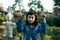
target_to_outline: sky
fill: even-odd
[[[52,12],[53,10],[54,5],[54,1],[52,0],[39,0],[41,1],[41,5],[43,5],[45,11],[46,9],[48,12]],[[7,6],[12,6],[15,2],[15,0],[0,0],[0,5],[4,5],[2,6],[6,9],[9,7]],[[25,8],[27,12],[29,9],[30,8],[26,5],[29,3],[29,0],[23,0],[22,5],[24,6],[24,10]],[[17,9],[18,11],[18,6]]]
[[[41,4],[42,4],[44,8],[50,12],[54,11],[53,10],[54,5],[54,1],[52,0],[41,0]]]

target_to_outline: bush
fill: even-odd
[[[46,18],[48,19],[46,20],[48,25],[53,26],[60,27],[60,22],[59,24],[60,20],[60,15],[57,16],[53,15]]]
[[[48,16],[46,20],[48,25],[53,26],[54,26],[54,17],[53,16],[49,16],[49,18]]]
[[[60,27],[60,15],[56,17],[54,19],[54,25]]]
[[[48,27],[47,30],[47,35],[51,35],[51,38],[54,40],[59,40],[60,38],[60,27]]]

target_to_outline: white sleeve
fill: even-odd
[[[12,22],[12,25],[16,25],[16,23]]]

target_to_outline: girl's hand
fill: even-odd
[[[46,17],[46,14],[44,13],[43,12],[42,17]]]
[[[42,18],[45,18],[46,16],[46,15],[43,11],[42,13]]]
[[[17,13],[18,18],[21,18],[23,14],[20,12]]]
[[[46,15],[43,11],[42,13],[42,18],[46,24]]]
[[[20,11],[17,15],[18,17],[22,16],[22,13]]]

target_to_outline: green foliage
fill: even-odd
[[[60,22],[59,24],[60,20],[60,15],[51,15],[47,17],[46,20],[48,25],[53,26],[60,27]]]
[[[54,0],[55,2],[55,6],[60,6],[60,0]]]
[[[54,18],[54,25],[59,27],[60,25],[59,21],[60,23],[60,15]]]
[[[5,22],[5,17],[0,17],[0,23],[1,25],[4,20]]]
[[[5,19],[5,17],[0,17],[0,20],[4,21]]]
[[[50,35],[51,35],[52,39],[55,40],[59,40],[60,38],[60,27],[47,27],[47,34]]]
[[[2,22],[6,20],[5,18],[5,14],[1,12],[0,13],[0,22]]]
[[[30,0],[30,3],[28,3],[29,8],[30,6],[30,11],[31,9],[35,10],[33,9],[34,7],[36,11],[36,9],[41,9],[39,11],[44,8],[43,7],[41,4],[40,0]],[[35,6],[32,6],[33,5]],[[36,6],[37,6],[37,7],[36,8]]]
[[[48,25],[53,26],[54,24],[53,20],[54,22],[54,17],[53,16],[49,16],[49,18],[48,16],[46,20]]]

